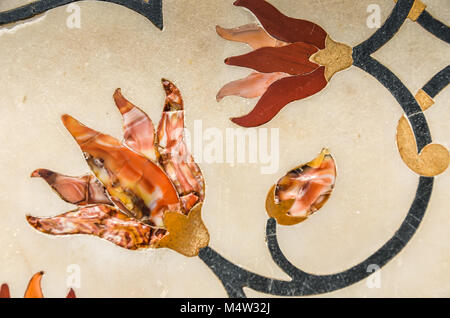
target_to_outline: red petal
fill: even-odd
[[[152,238],[155,230],[149,226],[129,217],[115,208],[107,205],[97,205],[82,208],[53,217],[45,218],[40,218],[27,216],[27,219],[31,226],[44,233],[54,235],[85,234],[94,235],[107,240],[121,247],[133,250],[150,247]]]
[[[44,179],[62,199],[69,203],[80,205],[97,204],[112,204],[106,194],[105,189],[101,183],[92,175],[88,175],[80,177],[73,177],[67,176],[45,169],[38,169],[33,172],[31,176],[34,177],[40,177]]]
[[[0,294],[0,298],[10,298],[10,293],[9,288],[7,284],[3,284],[1,285]]]
[[[269,121],[285,106],[293,101],[302,99],[310,96],[322,90],[327,84],[324,74],[324,67],[321,67],[312,73],[305,76],[301,75],[284,78],[276,82],[270,86],[265,94],[261,98],[253,110],[248,115],[238,118],[233,118],[232,121],[238,125],[245,127],[254,127],[262,125]]]
[[[76,298],[76,295],[73,289],[71,288],[69,292],[66,297],[67,298]]]
[[[327,33],[317,24],[304,20],[291,18],[284,15],[273,6],[264,0],[239,0],[234,3],[234,5],[244,7],[252,11],[269,34],[278,39],[283,41],[292,43],[297,42],[303,42],[312,44],[321,49],[325,49],[325,40]]]
[[[299,75],[309,73],[320,67],[315,63],[309,61],[309,58],[319,50],[310,44],[302,43],[295,43],[282,47],[264,47],[244,55],[232,57],[225,60],[225,64],[251,68],[257,71],[264,73],[282,72],[294,75]]]

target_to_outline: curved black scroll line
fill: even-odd
[[[364,56],[369,56],[378,50],[390,40],[393,38],[393,37],[404,23],[407,18],[410,11],[414,3],[414,0],[405,0],[401,1],[398,1],[390,15],[383,25],[368,39],[356,47],[354,48],[354,52],[357,51],[357,56],[361,55]]]
[[[440,21],[436,19],[425,10],[422,13],[417,20],[418,23],[426,30],[447,43],[450,44],[450,28],[446,25]]]
[[[0,12],[0,26],[22,20],[28,19],[54,8],[83,0],[39,0],[29,4],[10,10],[4,12]],[[147,2],[143,0],[95,0],[98,1],[102,1],[117,4],[128,8],[142,15],[152,22],[157,27],[162,30],[163,26],[162,4],[162,0],[151,0]]]
[[[436,74],[422,89],[432,98],[435,98],[450,82],[450,65],[449,65],[441,71]]]
[[[406,246],[417,230],[426,212],[433,188],[434,178],[420,177],[415,197],[406,217],[399,228],[390,240],[372,255],[359,264],[345,271],[329,275],[318,275],[307,273],[297,268],[285,257],[278,244],[276,233],[276,222],[273,218],[267,221],[266,235],[268,248],[274,261],[285,273],[291,277],[290,281],[273,279],[250,272],[228,261],[211,248],[207,247],[201,250],[199,256],[221,281],[230,297],[246,297],[243,288],[247,287],[259,292],[281,296],[302,296],[319,294],[331,292],[352,285],[374,273],[368,269],[370,265],[375,265],[381,268],[399,253]],[[374,59],[370,55],[380,48],[392,38],[403,24],[415,0],[399,0],[392,13],[383,26],[372,37],[353,49],[354,65],[369,73],[388,89],[401,106],[408,117],[415,135],[418,153],[427,145],[432,142],[430,131],[425,117],[421,108],[411,93],[394,73]],[[441,78],[445,81],[446,76],[442,76],[441,72],[432,79],[433,86],[442,89],[446,86],[439,83]]]

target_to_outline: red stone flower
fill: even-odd
[[[156,131],[151,120],[143,111],[124,98],[119,88],[114,95],[114,100],[124,120],[124,142],[122,143],[111,136],[100,133],[84,125],[69,115],[63,115],[62,121],[80,147],[93,174],[79,177],[70,177],[45,169],[39,169],[33,172],[32,177],[42,177],[65,201],[80,206],[75,210],[50,218],[27,217],[28,222],[39,231],[53,235],[86,234],[94,235],[107,240],[123,248],[132,249],[168,247],[187,256],[196,256],[200,248],[207,246],[209,242],[209,234],[201,219],[201,209],[205,194],[205,186],[202,172],[188,151],[184,138],[184,110],[183,101],[180,93],[173,83],[163,79],[162,83],[167,95],[162,116]]]
[[[44,273],[45,272],[37,272],[32,278],[29,283],[25,293],[24,298],[44,298],[43,293],[41,287],[41,280]],[[0,298],[10,298],[10,294],[9,287],[7,284],[3,284],[0,289]],[[66,297],[67,298],[76,298],[75,292],[71,288],[69,292]]]
[[[352,65],[352,49],[344,44],[334,42],[320,26],[308,21],[287,17],[278,11],[274,6],[263,0],[238,0],[234,4],[248,9],[255,14],[261,24],[251,24],[232,29],[225,29],[217,26],[217,33],[225,39],[249,44],[254,50],[248,54],[227,58],[225,64],[250,68],[256,71],[250,74],[247,78],[232,82],[224,86],[217,95],[218,102],[226,96],[235,95],[247,98],[261,97],[255,107],[248,115],[238,118],[232,118],[233,122],[244,127],[252,127],[259,126],[268,122],[285,106],[291,102],[311,96],[322,90],[335,73]]]

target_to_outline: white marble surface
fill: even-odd
[[[187,127],[192,129],[196,120],[202,119],[204,129],[214,127],[222,131],[235,127],[228,118],[246,114],[257,101],[230,97],[217,104],[214,97],[223,84],[248,74],[250,70],[226,66],[223,58],[249,51],[245,44],[227,42],[215,34],[214,26],[234,27],[255,21],[254,16],[241,8],[232,6],[233,0],[164,0],[165,27],[163,33],[137,13],[113,4],[94,2],[80,2],[82,24],[80,29],[68,29],[65,24],[68,14],[63,7],[49,11],[43,18],[13,32],[0,32],[0,165],[1,169],[0,190],[0,282],[8,282],[13,297],[21,297],[32,273],[44,269],[43,290],[46,297],[61,297],[67,293],[67,266],[78,264],[81,270],[81,288],[75,290],[79,297],[225,297],[226,293],[218,280],[199,258],[187,258],[169,250],[128,251],[92,236],[51,237],[37,232],[26,223],[25,215],[46,216],[59,214],[74,208],[57,197],[43,181],[29,178],[35,168],[46,168],[72,175],[85,174],[89,170],[78,147],[60,122],[62,113],[69,113],[89,126],[121,138],[121,118],[113,103],[112,94],[118,86],[131,101],[143,108],[157,123],[164,100],[159,78],[166,77],[178,85],[185,99]],[[288,278],[271,260],[264,238],[267,218],[264,207],[267,192],[275,181],[291,168],[314,158],[323,147],[328,147],[337,161],[338,175],[335,191],[323,209],[307,221],[294,227],[279,227],[280,244],[288,259],[304,270],[318,274],[332,273],[346,269],[363,260],[388,240],[401,224],[415,195],[419,177],[401,161],[395,142],[396,125],[403,111],[390,93],[373,78],[355,66],[334,77],[326,89],[311,98],[290,104],[273,120],[262,128],[280,128],[280,169],[272,175],[261,175],[259,164],[224,164],[199,163],[206,179],[207,192],[203,215],[211,236],[210,246],[235,263],[260,274],[276,278]],[[450,254],[448,197],[450,171],[436,177],[430,205],[422,224],[408,246],[381,271],[381,288],[367,288],[366,280],[324,296],[339,297],[450,296]],[[450,47],[408,20],[395,38],[373,56],[397,74],[414,94],[435,74],[449,63]],[[334,39],[355,46],[375,32],[366,26],[367,6],[374,1],[323,1],[271,0],[282,12],[320,24]],[[447,88],[435,100],[437,104],[426,113],[434,141],[450,147],[448,103],[450,92]],[[446,0],[425,0],[428,10],[442,21],[450,21],[450,8]],[[378,0],[384,20],[395,5],[391,0]],[[3,0],[0,10],[13,7],[18,1]],[[249,290],[248,296],[265,296]]]

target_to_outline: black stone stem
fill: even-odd
[[[344,288],[360,281],[372,274],[372,265],[376,265],[380,269],[397,255],[410,241],[423,219],[432,193],[434,178],[420,177],[416,194],[408,213],[398,230],[381,248],[362,262],[342,272],[328,275],[317,275],[303,271],[291,263],[284,255],[278,243],[276,232],[276,222],[273,218],[267,221],[266,236],[268,248],[273,260],[285,273],[291,277],[289,281],[274,279],[262,276],[237,266],[223,257],[209,246],[201,250],[199,256],[221,281],[225,289],[230,297],[246,297],[243,288],[247,287],[262,293],[281,296],[306,296],[327,293]],[[354,65],[370,74],[389,90],[401,106],[410,121],[417,143],[418,153],[432,141],[428,125],[421,108],[411,93],[396,75],[383,65],[370,56],[389,41],[400,29],[408,15],[415,0],[399,0],[392,13],[381,28],[366,41],[354,48],[353,53]],[[447,79],[445,70],[432,80],[432,85],[441,89],[446,86],[441,82]]]
[[[80,1],[82,0],[39,0],[29,4],[10,10],[4,12],[0,12],[0,26],[3,25],[31,18],[35,16],[43,13],[51,9],[71,3]],[[157,27],[162,30],[163,28],[162,0],[151,0],[147,3],[142,0],[95,0],[97,1],[101,1],[113,3],[126,7],[142,15],[152,22]]]
[[[425,10],[422,13],[417,20],[417,24],[418,22],[423,28],[437,37],[443,41],[450,44],[450,28],[446,25],[440,21],[436,19],[430,14]]]
[[[204,262],[216,275],[222,283],[229,296],[233,298],[242,298],[246,296],[242,288],[247,287],[259,292],[279,296],[307,296],[332,292],[344,288],[360,281],[373,274],[373,265],[381,268],[399,253],[406,245],[415,233],[423,218],[432,192],[433,184],[433,178],[421,177],[415,198],[407,216],[400,227],[389,241],[382,246],[378,251],[359,264],[339,273],[328,275],[317,275],[305,272],[298,268],[287,260],[279,246],[276,233],[276,222],[273,218],[268,220],[266,230],[267,244],[273,260],[285,273],[291,277],[291,281],[278,280],[262,276],[237,266],[223,257],[209,246],[201,250],[199,256]]]

